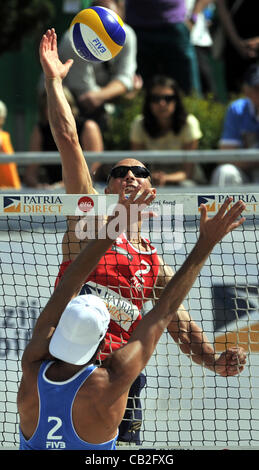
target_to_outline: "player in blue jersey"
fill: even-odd
[[[154,350],[160,337],[169,324],[177,324],[175,338],[183,352],[191,356],[194,361],[223,376],[235,375],[243,370],[246,359],[246,355],[242,348],[231,348],[218,356],[200,328],[192,319],[185,330],[179,328],[177,311],[188,293],[212,249],[225,235],[243,223],[245,219],[240,217],[246,205],[241,201],[229,208],[232,199],[228,197],[214,218],[208,218],[206,206],[201,205],[200,235],[194,248],[183,265],[167,285],[155,306],[138,325],[126,345],[111,354],[99,368],[94,365],[96,357],[104,344],[104,338],[109,322],[109,315],[104,302],[94,295],[78,296],[82,285],[103,255],[111,246],[117,235],[112,239],[106,224],[99,239],[91,240],[67,269],[50,299],[37,320],[32,337],[25,350],[22,359],[22,377],[18,393],[18,409],[20,420],[20,450],[92,450],[115,449],[118,428],[125,411],[129,391],[132,384],[146,365]],[[147,189],[138,197],[138,186],[127,199],[124,186],[120,192],[119,201],[131,217],[153,201],[154,195],[151,189]],[[130,211],[131,204],[138,205],[138,211]],[[108,223],[118,220],[116,215],[111,217]]]

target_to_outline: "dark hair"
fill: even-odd
[[[157,86],[167,87],[171,88],[174,92],[175,96],[175,110],[172,116],[171,130],[176,134],[179,134],[181,130],[184,126],[186,122],[187,114],[182,101],[181,92],[179,87],[175,80],[169,77],[163,76],[158,75],[153,77],[149,82],[146,87],[146,93],[143,107],[144,127],[148,134],[153,137],[159,137],[161,133],[161,130],[158,123],[156,118],[151,111],[150,102],[150,97],[151,97],[153,88]]]

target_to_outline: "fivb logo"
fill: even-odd
[[[95,48],[97,48],[98,52],[100,52],[102,54],[106,52],[107,50],[104,46],[100,39],[97,37],[93,39],[92,42]]]
[[[63,425],[62,421],[60,417],[53,416],[49,416],[48,419],[48,423],[53,422],[53,423],[47,435],[46,442],[46,449],[52,449],[50,450],[61,449],[66,449],[66,443],[61,439],[63,439],[63,435],[57,434],[61,430]]]

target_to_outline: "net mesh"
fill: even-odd
[[[240,375],[224,378],[198,366],[182,353],[166,331],[163,335],[144,373],[147,382],[141,392],[142,421],[140,434],[142,446],[173,446],[182,447],[221,446],[225,447],[258,446],[259,416],[259,355],[258,270],[259,217],[257,205],[258,195],[252,195],[252,204],[248,203],[245,225],[228,235],[213,251],[184,303],[186,309],[201,327],[219,352],[237,343],[248,351],[246,368]],[[22,213],[23,197],[14,211],[6,211],[12,204],[2,197],[0,205],[0,258],[1,294],[0,319],[0,446],[18,446],[19,442],[17,405],[16,401],[21,372],[20,360],[25,346],[30,337],[36,319],[52,293],[62,258],[61,247],[63,235],[67,228],[66,215],[74,215],[75,198],[61,195],[62,208],[57,215],[35,213],[35,201],[30,202],[30,214]],[[159,208],[166,207],[165,212],[155,219],[143,222],[143,236],[148,237],[156,248],[160,257],[175,271],[180,267],[196,242],[199,229],[199,204],[202,198],[197,196],[162,195],[158,198]],[[220,195],[203,196],[212,216],[220,203]],[[131,404],[137,416],[138,401],[134,396]],[[151,306],[151,302],[147,302],[142,312],[144,316]],[[251,195],[244,195],[245,202],[251,201]]]

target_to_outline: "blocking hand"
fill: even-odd
[[[214,217],[210,218],[207,215],[207,210],[206,205],[202,204],[200,207],[201,212],[200,225],[200,239],[203,239],[204,244],[208,244],[209,246],[214,247],[217,243],[221,241],[223,237],[244,223],[245,217],[239,218],[242,213],[246,207],[244,202],[240,200],[236,203],[229,209],[229,207],[232,201],[231,197],[227,198]]]

